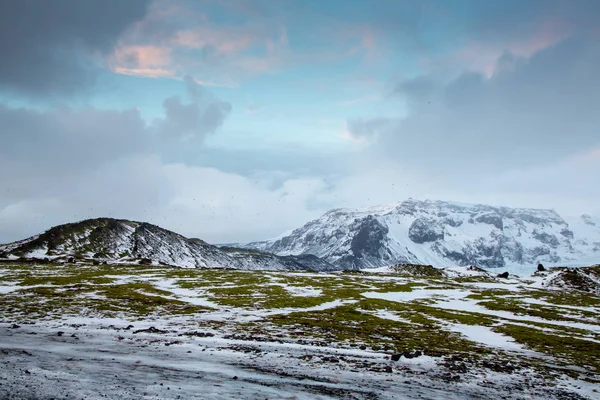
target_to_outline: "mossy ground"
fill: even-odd
[[[597,326],[600,318],[600,297],[591,294],[537,289],[520,284],[516,290],[490,289],[477,283],[495,282],[494,278],[471,278],[409,277],[396,274],[340,273],[319,274],[299,272],[218,270],[214,269],[182,269],[135,265],[101,265],[67,264],[23,265],[5,262],[0,265],[0,286],[11,290],[0,290],[0,322],[9,323],[33,322],[51,319],[67,319],[74,316],[125,317],[129,319],[162,318],[182,318],[244,337],[265,340],[284,340],[340,347],[364,346],[372,350],[385,352],[420,350],[439,355],[458,355],[475,363],[491,359],[526,365],[551,374],[564,370],[572,374],[574,366],[587,379],[598,381],[600,371],[600,337],[598,331],[569,326],[576,321]],[[491,313],[439,308],[432,300],[424,299],[403,302],[366,298],[364,292],[408,292],[422,289],[456,289],[468,291],[465,298]],[[447,324],[483,325],[514,340],[531,352],[518,354],[473,341],[447,328]],[[218,306],[213,309],[188,300],[192,295]],[[493,311],[509,312],[514,318],[498,317]],[[317,308],[333,301],[341,301],[326,310]],[[308,288],[312,295],[300,295]],[[250,320],[236,317],[252,315]]]

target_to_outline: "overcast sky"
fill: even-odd
[[[535,208],[553,208],[563,215],[600,214],[600,0],[335,1],[291,0],[126,0],[0,0],[0,243],[21,239],[61,223],[102,216],[148,221],[189,236],[217,243],[266,239],[296,227],[332,208],[367,206],[400,201],[409,197]]]

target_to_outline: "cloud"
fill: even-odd
[[[185,137],[204,138],[207,134],[214,133],[222,124],[224,120],[231,111],[232,107],[230,103],[219,100],[210,95],[202,86],[198,84],[190,77],[186,77],[185,81],[187,89],[191,102],[187,104],[182,103],[181,99],[176,96],[167,98],[163,104],[166,114],[165,118],[156,120],[154,124],[160,135]]]
[[[99,0],[80,1],[76,0],[39,1],[31,0],[7,0],[0,3],[0,88],[31,96],[48,96],[76,94],[89,87],[93,83],[96,70],[100,61],[98,57],[111,52],[121,33],[131,24],[144,16],[148,5],[147,0],[133,0],[108,4]]]
[[[118,46],[110,58],[111,70],[116,73],[154,78],[158,77],[181,79],[187,75],[198,76],[198,81],[210,86],[238,87],[240,81],[246,77],[273,71],[283,64],[288,46],[286,29],[277,16],[268,17],[260,13],[251,18],[245,16],[253,7],[233,7],[233,3],[204,1],[194,2],[174,2],[155,1],[144,19],[134,24],[121,36]],[[224,12],[227,18],[214,18]],[[240,23],[240,15],[244,22]]]
[[[490,78],[475,72],[464,72],[448,82],[441,82],[434,77],[421,76],[397,85],[396,92],[405,98],[409,105],[409,115],[381,134],[376,151],[442,175],[469,173],[469,175],[502,170],[507,168],[538,165],[567,157],[582,150],[599,144],[600,115],[595,111],[600,107],[600,82],[595,66],[600,64],[600,46],[597,41],[581,37],[566,40],[539,51],[527,58],[506,54],[499,59],[497,72]],[[359,124],[359,134],[369,134],[373,127],[381,127],[381,122],[377,119]]]
[[[170,98],[165,101],[166,115],[149,125],[143,120],[138,109],[107,110],[90,107],[79,108],[57,107],[41,111],[25,108],[12,108],[0,103],[0,142],[0,180],[10,186],[5,193],[0,193],[0,202],[39,197],[51,196],[55,191],[56,183],[73,188],[78,186],[77,182],[69,182],[79,176],[88,176],[89,180],[97,170],[107,164],[123,158],[154,154],[163,154],[167,156],[178,147],[184,147],[177,138],[185,137],[194,141],[197,150],[202,147],[205,136],[216,131],[222,124],[230,109],[230,105],[215,98],[205,89],[197,85],[190,79],[186,81],[191,102],[183,105],[178,98]]]
[[[347,121],[347,133],[352,138],[359,141],[368,141],[376,139],[381,133],[392,125],[393,121],[387,118],[376,118],[372,119],[351,119]]]

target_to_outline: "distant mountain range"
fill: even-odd
[[[96,262],[112,262],[158,264],[185,267],[230,268],[240,269],[317,270],[324,271],[338,268],[313,255],[303,255],[279,256],[255,250],[213,246],[199,239],[188,239],[178,234],[147,223],[107,218],[98,218],[54,227],[43,233],[24,240],[0,246],[0,259],[32,258],[50,261],[63,261],[92,260]]]
[[[24,240],[0,246],[0,259],[28,258],[54,260],[93,260],[97,262],[118,262],[210,268],[315,270],[320,271],[382,267],[397,264],[419,264],[443,267],[470,265],[491,268],[544,264],[570,266],[595,264],[600,262],[600,223],[587,214],[568,222],[552,210],[510,208],[437,201],[421,201],[410,199],[399,203],[362,209],[335,209],[280,238],[244,244],[215,246],[198,239],[191,239],[147,223],[107,218],[92,219],[54,227],[43,233]]]
[[[362,209],[335,209],[282,237],[238,246],[284,255],[313,254],[340,268],[355,269],[378,267],[401,263],[428,264],[438,267],[446,267],[454,265],[473,265],[490,268],[536,265],[541,262],[550,265],[587,265],[600,262],[600,221],[595,221],[590,215],[584,215],[568,222],[552,210],[499,207],[476,204],[465,204],[442,201],[422,201],[410,199],[399,203]]]

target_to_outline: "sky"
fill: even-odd
[[[198,237],[212,243],[244,242],[269,238],[298,227],[332,208],[372,206],[414,198],[557,210],[563,216],[600,213],[600,0],[424,0],[420,1],[358,0],[130,0],[121,2],[97,0],[0,0],[0,243],[22,239],[62,223],[97,217],[111,217],[150,222],[190,237]]]

